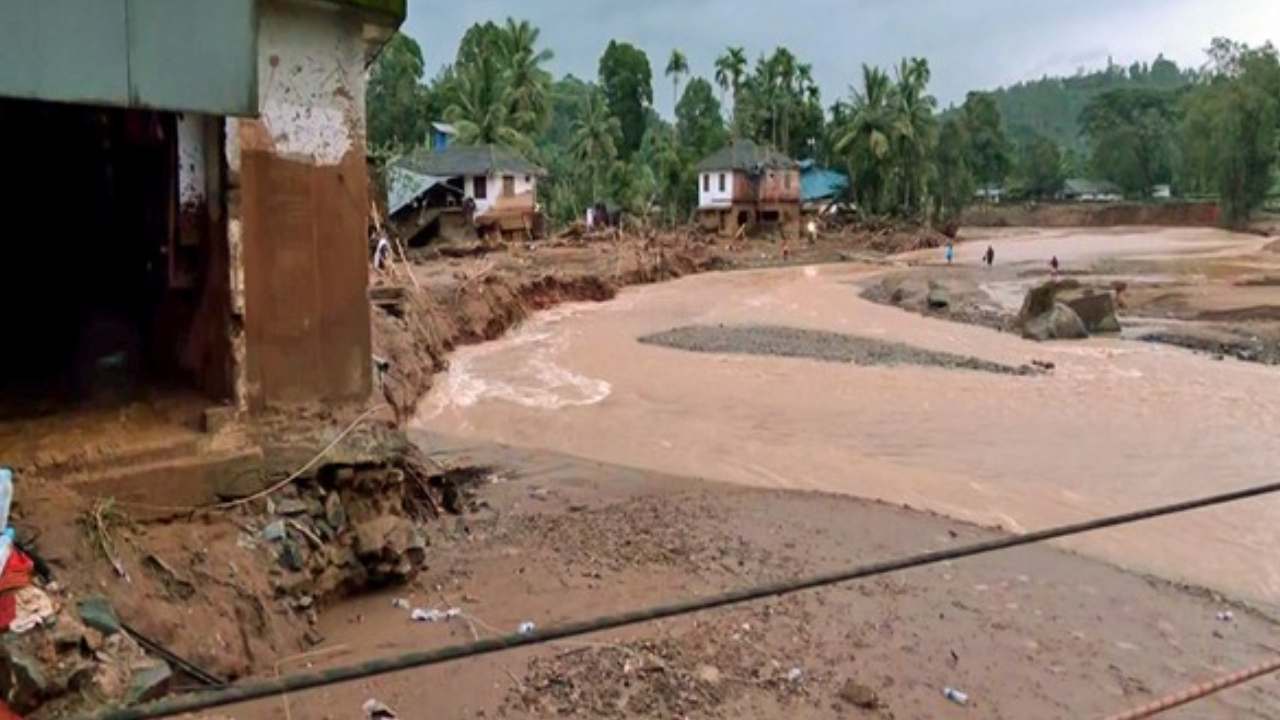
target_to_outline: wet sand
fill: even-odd
[[[300,693],[278,699],[228,709],[227,715],[244,720],[357,717],[364,701],[376,697],[406,718],[551,717],[676,718],[1073,718],[1106,716],[1272,656],[1277,625],[1255,613],[1045,546],[1034,546],[560,642]],[[432,436],[417,438],[446,463],[495,467],[477,494],[485,509],[431,526],[431,566],[414,585],[352,600],[324,613],[317,628],[324,642],[310,653],[280,662],[280,672],[316,669],[490,637],[530,620],[541,627],[739,587],[989,539],[996,533],[947,519],[843,496],[720,485],[597,463],[541,451],[523,451]],[[1270,677],[1214,696],[1169,717],[1268,718],[1280,713],[1280,683]],[[412,606],[461,609],[457,620],[416,624],[392,599],[405,598]],[[960,709],[942,697],[946,685],[969,693],[970,706]],[[1215,616],[1231,610],[1230,622]]]
[[[616,464],[763,487],[824,490],[901,503],[966,520],[1021,531],[1271,481],[1280,462],[1280,391],[1275,368],[1210,358],[1174,348],[1109,339],[1039,345],[983,328],[926,318],[861,300],[857,290],[877,269],[846,265],[706,275],[626,291],[608,303],[564,306],[538,316],[498,341],[459,350],[420,407],[416,426],[470,439],[549,449]],[[1122,566],[1218,589],[1239,597],[1270,604],[1280,601],[1280,500],[1263,499],[1067,541],[1066,546]],[[692,353],[639,343],[637,338],[691,324],[767,325],[856,335],[1018,367],[1038,358],[1057,368],[1047,375],[1025,377],[931,367],[836,364],[800,358]],[[1226,254],[1254,247],[1261,239],[1206,230],[1054,231],[993,236],[999,261],[1031,261],[1056,253],[1067,265],[1090,258]],[[985,242],[961,246],[961,261],[977,261]]]

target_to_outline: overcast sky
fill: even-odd
[[[1109,55],[1119,64],[1151,59],[1160,51],[1181,65],[1201,63],[1210,38],[1220,35],[1255,44],[1271,39],[1280,43],[1280,0],[930,0],[506,0],[410,0],[409,17],[403,29],[423,45],[429,76],[452,60],[464,30],[476,21],[526,18],[542,29],[542,43],[556,54],[549,68],[557,77],[570,72],[587,80],[596,77],[599,57],[611,38],[631,42],[647,52],[654,71],[655,106],[665,115],[671,113],[671,85],[662,74],[672,48],[680,48],[689,58],[693,73],[712,79],[714,58],[728,45],[744,45],[751,59],[784,44],[803,61],[812,63],[826,105],[847,93],[863,62],[888,66],[904,56],[926,56],[933,70],[932,90],[943,106],[961,100],[969,89],[988,89],[1022,80],[1104,66]]]

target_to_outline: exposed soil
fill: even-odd
[[[1161,203],[1014,203],[999,205],[980,205],[972,207],[964,213],[963,225],[970,227],[1095,227],[1140,226],[1214,227],[1219,223],[1220,210],[1215,203],[1169,202]]]
[[[1089,255],[1081,257],[1062,272],[1088,291],[1117,293],[1118,315],[1128,337],[1266,364],[1280,364],[1280,287],[1274,274],[1280,263],[1247,235],[1239,235],[1258,247],[1249,249],[1146,255],[1136,249],[1131,256]],[[1007,233],[976,230],[968,232],[967,251],[974,259],[948,266],[916,254],[909,257],[910,268],[887,272],[864,285],[861,294],[866,299],[931,316],[1013,332],[1021,296],[1032,286],[1050,279],[1049,268],[1042,262],[1012,261],[985,268],[975,258],[988,243],[1001,241]],[[942,286],[950,297],[946,307],[930,307],[927,298],[930,283]],[[1135,228],[1130,234],[1145,232]]]
[[[943,717],[957,712],[992,718],[1080,718],[1110,714],[1271,656],[1280,630],[1270,619],[1205,593],[1134,575],[1048,546],[1036,546],[618,630],[345,685],[228,709],[239,720],[264,720],[289,717],[346,718],[372,697],[409,717],[426,707],[437,718],[513,717],[712,718],[754,717],[883,718]],[[525,620],[539,627],[738,587],[993,538],[996,532],[922,513],[842,496],[725,486],[584,461],[542,452],[487,446],[458,447],[439,437],[425,439],[448,464],[479,463],[492,469],[477,498],[482,509],[432,532],[433,565],[409,588],[357,600],[322,615],[319,627],[326,640],[315,655],[285,663],[284,670],[325,667],[511,632]],[[1195,704],[1195,717],[1270,717],[1280,710],[1280,684],[1263,679]],[[433,624],[413,623],[395,597],[420,607],[461,608],[458,619]],[[941,696],[948,685],[970,694],[969,707],[959,708]]]
[[[688,233],[560,238],[537,243],[494,246],[476,244],[441,246],[411,253],[408,265],[399,262],[388,273],[371,276],[373,288],[395,287],[404,291],[405,300],[400,307],[375,309],[373,316],[374,354],[390,362],[376,392],[394,407],[402,421],[431,387],[433,375],[447,367],[449,352],[457,346],[495,339],[536,311],[564,302],[608,300],[622,287],[671,279],[698,272],[832,262],[855,259],[874,260],[885,254],[938,247],[947,239],[937,231],[923,227],[887,225],[870,228],[847,227],[825,233],[814,242],[774,237],[728,239]]]
[[[972,357],[914,347],[906,344],[831,332],[776,326],[720,326],[686,326],[639,338],[640,342],[665,346],[693,352],[762,355],[802,358],[862,365],[895,365],[906,364],[1020,375],[1035,372],[1030,366],[1014,367]]]

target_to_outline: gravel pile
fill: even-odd
[[[915,365],[1019,375],[1031,374],[1036,371],[1028,366],[1015,367],[967,356],[919,348],[904,344],[838,333],[780,326],[751,325],[739,326],[685,326],[639,338],[639,342],[695,352],[760,355],[804,358],[869,366]]]

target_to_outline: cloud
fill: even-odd
[[[611,39],[630,41],[648,52],[655,76],[655,102],[661,112],[670,113],[672,93],[664,91],[662,71],[673,47],[686,52],[695,75],[712,76],[715,57],[728,45],[743,45],[752,59],[783,44],[812,65],[826,104],[846,95],[862,63],[890,66],[905,56],[926,56],[933,68],[932,90],[943,105],[962,100],[966,92],[1104,65],[1109,57],[1121,64],[1153,59],[1160,52],[1183,65],[1199,65],[1211,37],[1222,35],[1257,45],[1280,31],[1280,2],[1273,0],[1076,0],[1069,4],[1019,0],[788,0],[781,2],[746,0],[470,0],[457,3],[410,0],[410,15],[403,29],[422,44],[430,74],[452,59],[464,30],[475,22],[512,16],[528,19],[542,29],[543,44],[555,51],[552,72],[594,78],[600,54]]]

